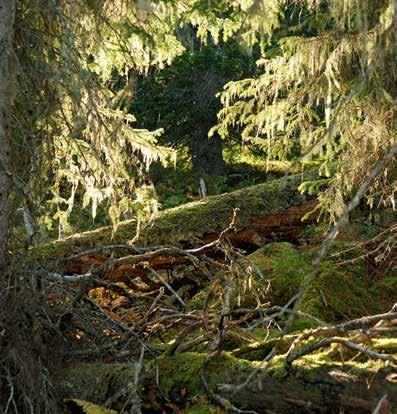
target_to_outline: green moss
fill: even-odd
[[[290,333],[297,332],[301,332],[306,329],[309,329],[314,328],[318,326],[318,323],[311,319],[306,319],[296,317],[298,318],[295,318],[289,330]]]
[[[187,414],[224,414],[227,412],[218,406],[212,405],[208,400],[207,396],[198,396],[200,397],[195,397],[191,399],[191,403],[189,407],[187,409]]]
[[[226,412],[218,407],[211,405],[207,403],[201,403],[203,404],[198,404],[193,406],[188,409],[187,413],[190,414],[223,414]]]
[[[397,337],[390,336],[390,337],[372,339],[369,344],[370,348],[378,352],[397,355]],[[391,336],[394,333],[390,333]]]
[[[307,226],[300,231],[299,238],[302,242],[304,242],[312,244],[317,242],[321,242],[328,229],[328,224],[324,223],[320,223],[322,224],[312,224]]]
[[[305,275],[310,271],[311,263],[306,256],[302,254],[289,243],[284,242],[282,243],[273,243],[266,245],[262,250],[261,254],[265,257],[264,261],[266,267],[261,271],[264,275],[269,277],[271,284],[270,299],[273,304],[285,304],[297,292]]]
[[[377,307],[376,301],[370,294],[366,282],[362,277],[358,277],[353,273],[337,270],[332,262],[323,262],[321,266],[321,271],[304,297],[302,302],[301,311],[316,316],[325,321],[334,322],[343,319],[355,318],[366,314]]]
[[[189,395],[204,394],[204,389],[203,389],[200,377],[200,370],[203,365],[205,358],[205,354],[198,354],[191,352],[181,354],[177,354],[172,357],[164,357],[158,359],[160,386],[163,392],[169,393],[174,386],[186,387],[188,384]]]
[[[319,400],[318,391],[315,386],[306,388],[303,384],[327,383],[337,387],[341,386],[340,378],[345,382],[349,377],[353,381],[360,380],[365,389],[366,381],[373,382],[375,375],[386,376],[393,374],[393,368],[381,361],[363,360],[358,361],[354,359],[349,361],[338,362],[330,358],[331,348],[328,348],[303,357],[294,362],[292,370],[287,371],[284,362],[285,355],[278,355],[271,361],[266,370],[259,370],[256,378],[251,385],[255,387],[260,383],[277,389],[282,386],[284,396],[292,394],[298,389],[305,393],[305,400]],[[168,395],[175,387],[187,389],[190,400],[194,402],[188,412],[195,413],[212,412],[213,407],[204,400],[205,392],[200,379],[200,371],[207,355],[190,352],[176,355],[172,357],[163,356],[156,361],[151,361],[145,366],[145,384],[155,384],[158,372],[160,392]],[[103,404],[105,398],[111,396],[131,381],[131,364],[95,364],[91,369],[87,363],[80,366],[66,370],[65,381],[70,385],[63,387],[74,394],[70,397]],[[241,384],[252,373],[255,368],[261,368],[258,362],[252,362],[234,357],[229,354],[225,354],[218,358],[212,358],[206,370],[206,379],[212,390],[219,393],[218,384]],[[394,377],[390,377],[390,381],[381,382],[385,392],[392,394],[395,390]],[[85,395],[85,398],[77,397],[76,394]],[[143,398],[143,390],[139,389],[141,395]],[[390,347],[390,343],[382,345]],[[96,388],[102,389],[99,393]]]
[[[395,292],[397,288],[397,275],[392,274],[385,277],[373,285],[369,285],[369,281],[364,277],[364,270],[362,262],[353,265],[337,266],[335,262],[328,259],[321,262],[320,271],[305,295],[300,310],[327,322],[335,322],[345,319],[359,317],[369,313],[375,313],[389,309],[395,299]],[[262,302],[270,301],[270,305],[278,305],[282,306],[289,301],[298,290],[305,276],[311,272],[313,258],[319,247],[300,249],[295,248],[292,244],[285,242],[268,244],[248,256],[248,260],[259,270],[256,275],[256,286],[261,292],[265,292],[269,282],[261,277],[267,278],[272,286]],[[257,307],[257,299],[255,290],[247,292],[239,297],[239,290],[235,288],[232,299],[232,307],[238,307],[238,298],[242,307]],[[313,320],[306,318],[297,318],[290,328],[290,332],[296,332],[318,325]],[[203,309],[209,287],[201,290],[189,303],[189,309]],[[342,240],[334,243],[335,251],[339,251],[349,246],[347,241]],[[220,309],[220,300],[215,300],[211,306],[216,309]],[[360,252],[353,251],[353,257]]]
[[[194,296],[188,303],[188,309],[191,310],[202,310],[204,307],[206,299],[208,295],[210,289],[210,285],[208,284],[196,294]]]
[[[397,268],[394,268],[390,273],[384,276],[379,280],[369,287],[369,291],[371,296],[377,299],[378,307],[379,311],[383,312],[389,310],[393,305],[396,301],[397,283]]]
[[[191,396],[205,394],[200,375],[200,371],[207,355],[191,352],[177,354],[171,357],[162,357],[157,360],[159,371],[160,387],[163,392],[169,393],[175,385],[182,388],[186,386]],[[229,354],[225,353],[219,358],[213,358],[207,367],[206,374],[210,388],[216,389],[217,384],[224,383],[233,382],[250,369],[252,369],[252,363],[234,357]]]
[[[287,352],[293,341],[295,337],[289,335],[285,335],[280,341],[279,337],[270,338],[263,341],[255,342],[237,349],[232,352],[233,356],[244,359],[252,361],[262,361],[270,352],[277,343],[279,353],[283,353]]]

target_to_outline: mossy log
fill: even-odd
[[[257,373],[249,385],[238,391],[226,391],[219,388],[221,384],[240,385],[257,366],[258,363],[239,359],[228,355],[210,361],[206,371],[206,378],[212,390],[226,398],[233,404],[241,409],[254,410],[259,413],[335,413],[346,412],[350,414],[364,414],[372,412],[381,398],[387,393],[392,413],[397,412],[397,377],[392,368],[377,362],[349,362],[343,363],[321,361],[321,356],[311,356],[297,362],[292,371],[285,371],[282,360],[277,360],[269,370],[257,369]],[[149,407],[147,412],[155,412],[153,405],[160,396],[169,396],[176,389],[187,389],[188,400],[194,401],[196,397],[205,394],[200,377],[200,370],[205,359],[205,354],[186,353],[161,358],[156,362],[149,362],[137,391],[141,396],[145,405]],[[68,398],[80,398],[102,405],[114,394],[127,385],[134,376],[134,369],[132,364],[104,364],[91,366],[87,364],[66,370],[65,374],[64,389]],[[110,408],[117,409],[118,403],[121,407],[126,402],[121,399]],[[156,385],[156,371],[158,367],[159,385]]]
[[[239,209],[236,230],[228,235],[234,244],[240,247],[256,247],[272,240],[297,238],[301,227],[314,222],[317,215],[311,214],[305,222],[301,219],[315,208],[316,200],[300,193],[298,187],[302,180],[302,175],[294,175],[222,195],[208,197],[200,201],[191,203],[159,213],[152,221],[141,230],[136,238],[136,221],[121,222],[115,234],[110,226],[76,235],[33,248],[30,253],[31,260],[43,263],[50,267],[55,264],[57,268],[61,267],[64,272],[84,273],[93,265],[99,265],[107,259],[107,254],[88,254],[72,261],[63,263],[62,259],[85,250],[112,244],[127,244],[135,246],[174,245],[181,247],[191,247],[207,243],[217,239],[221,231],[228,227],[235,207]],[[126,277],[140,275],[145,271],[139,266],[121,265],[119,269],[114,267],[109,278],[113,280],[121,280]],[[166,257],[157,257],[148,263],[155,269],[168,268],[185,262],[184,258]]]

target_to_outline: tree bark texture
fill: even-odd
[[[13,100],[15,86],[14,81],[15,70],[13,48],[13,30],[15,11],[15,0],[0,0],[0,279],[7,273],[8,261],[9,219],[9,194],[11,186],[11,179],[9,172],[11,145],[11,132],[10,117]]]
[[[214,96],[221,90],[227,79],[211,71],[211,69],[205,70],[193,70],[192,76],[195,80],[194,86],[191,92],[191,96],[187,100],[195,115],[195,122],[193,127],[189,134],[190,138],[190,150],[192,161],[192,171],[195,173],[206,174],[212,176],[219,176],[225,174],[226,170],[226,165],[223,158],[222,149],[222,141],[218,133],[209,138],[208,133],[212,126],[217,123],[216,116],[218,103]]]
[[[197,130],[192,132],[190,146],[192,161],[192,172],[215,176],[219,176],[225,173],[226,169],[226,165],[223,159],[222,150],[222,140],[217,134],[210,138],[208,136],[209,125],[205,125],[203,126],[198,126]]]

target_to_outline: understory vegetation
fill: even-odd
[[[73,0],[3,0],[0,4],[0,414],[131,414],[316,413],[391,414],[397,411],[397,138],[397,0]]]

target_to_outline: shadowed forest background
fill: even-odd
[[[0,414],[225,413],[358,413],[387,414],[397,412],[397,207],[397,0],[77,0],[0,0]]]

